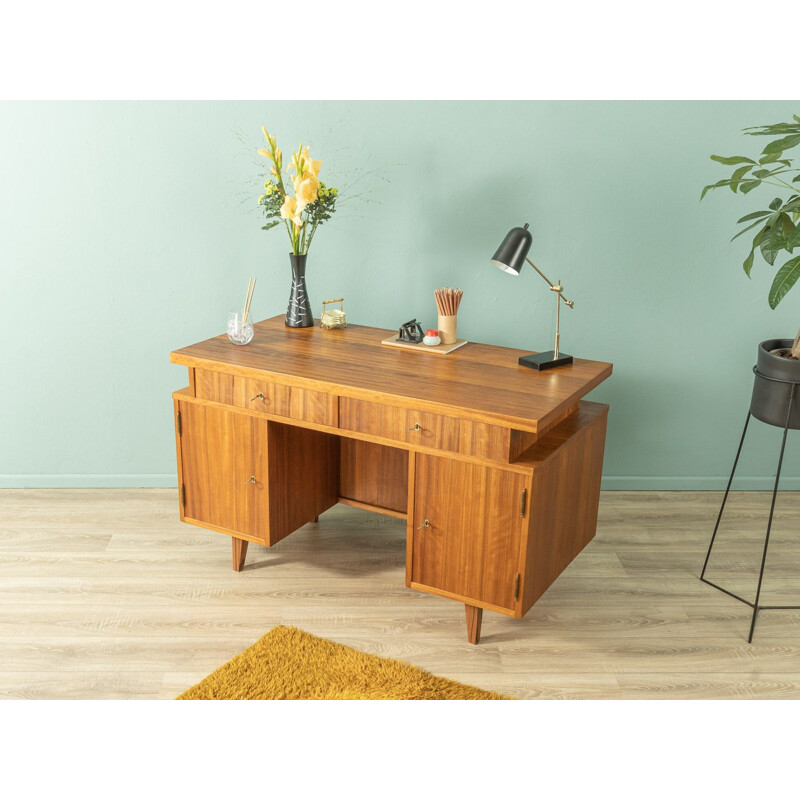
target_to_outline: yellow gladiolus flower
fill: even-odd
[[[310,156],[308,147],[305,147],[302,154],[304,161],[304,177],[309,174],[317,179],[323,162],[320,160],[313,160]]]
[[[301,202],[305,205],[311,204],[317,199],[319,183],[314,177],[309,177],[295,182],[295,191],[297,200]]]
[[[265,148],[260,148],[257,152],[258,154],[263,156],[266,157],[271,157],[270,151]]]
[[[303,223],[300,215],[305,207],[306,203],[298,203],[296,198],[287,196],[280,210],[280,214],[283,219],[290,220],[294,223],[297,228],[301,227]]]
[[[289,164],[287,167],[287,174],[290,170],[294,170],[297,176],[302,176],[303,172],[303,160],[302,156],[295,152],[293,153]]]
[[[276,136],[270,136],[267,131],[265,127],[266,126],[262,126],[262,131],[268,143],[273,150],[276,144]]]

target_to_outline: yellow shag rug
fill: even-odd
[[[378,657],[312,635],[294,627],[277,626],[254,644],[178,697],[179,700],[274,700],[285,699],[330,700],[385,699],[474,700],[511,699],[501,695],[439,677],[400,661]]]

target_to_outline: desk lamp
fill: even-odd
[[[551,290],[556,293],[556,326],[554,348],[553,350],[520,357],[518,361],[520,365],[538,370],[544,370],[573,363],[573,357],[559,352],[560,305],[562,301],[569,307],[573,307],[574,303],[563,296],[563,290],[560,280],[554,285],[534,263],[527,257],[532,241],[532,236],[526,223],[524,228],[516,227],[510,230],[491,259],[493,264],[507,273],[518,276],[526,260],[549,285]]]

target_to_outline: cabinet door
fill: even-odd
[[[183,486],[183,519],[259,542],[265,542],[268,530],[267,421],[233,411],[205,406],[188,401],[179,401],[180,425],[181,479]]]
[[[429,588],[482,604],[514,612],[517,574],[519,570],[522,525],[521,508],[522,492],[525,487],[525,476],[519,473],[422,454],[416,454],[411,583],[421,589]]]

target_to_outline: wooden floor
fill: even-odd
[[[339,505],[270,550],[251,544],[244,572],[232,572],[229,538],[179,523],[175,490],[1,490],[0,495],[0,698],[173,698],[278,624],[291,625],[371,653],[402,659],[440,675],[521,698],[800,698],[800,611],[766,611],[761,614],[753,645],[746,644],[750,609],[697,580],[720,500],[720,493],[612,492],[602,495],[598,535],[521,622],[486,611],[480,646],[466,643],[463,605],[404,588],[404,522]],[[708,576],[752,598],[769,499],[765,493],[733,494]],[[800,604],[800,495],[786,492],[779,499],[765,583],[765,602]]]

